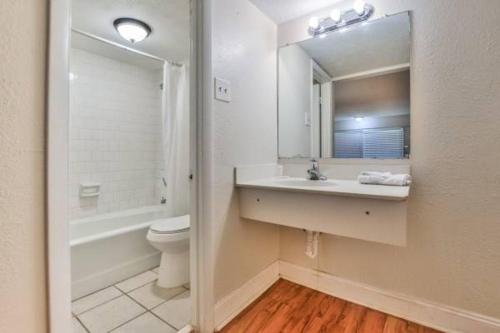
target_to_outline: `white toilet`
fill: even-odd
[[[173,288],[189,283],[189,241],[190,219],[189,215],[183,216],[167,218],[156,221],[151,225],[147,235],[147,238],[151,245],[162,252],[161,257],[161,261],[159,271],[158,286],[165,288]]]

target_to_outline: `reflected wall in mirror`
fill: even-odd
[[[410,157],[410,18],[408,12],[363,23],[280,48],[278,61],[279,71],[278,96],[279,132],[279,158],[308,158],[312,157],[401,159]]]

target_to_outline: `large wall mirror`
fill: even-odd
[[[411,30],[409,13],[407,12],[369,21],[280,48],[279,53],[278,111],[279,115],[279,158],[358,158],[403,159],[410,157],[410,60]]]

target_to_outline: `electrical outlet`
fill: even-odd
[[[218,78],[215,78],[215,99],[226,102],[230,102],[231,100],[231,85],[230,81]]]

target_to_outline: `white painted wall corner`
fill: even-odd
[[[239,289],[235,290],[218,302],[215,306],[214,314],[216,331],[221,329],[256,299],[260,296],[273,284],[280,278],[279,269],[279,261],[276,261],[266,268],[257,275],[243,285]]]

